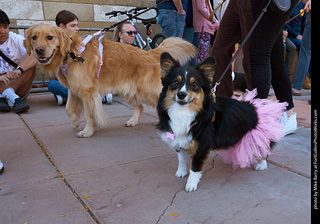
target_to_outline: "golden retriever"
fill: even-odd
[[[75,33],[71,37],[62,29],[52,25],[40,23],[28,29],[26,33],[26,38],[24,44],[29,55],[33,51],[38,59],[40,67],[44,73],[53,76],[57,76],[59,81],[69,89],[66,110],[74,128],[79,127],[79,119],[83,110],[85,115],[86,125],[84,129],[76,134],[79,137],[89,137],[93,135],[94,130],[105,124],[107,119],[103,109],[101,97],[109,93],[117,94],[127,102],[134,110],[133,116],[126,122],[126,126],[134,126],[138,124],[141,115],[143,111],[143,103],[156,107],[162,87],[160,76],[160,55],[164,52],[169,52],[180,64],[184,64],[191,58],[195,56],[195,49],[192,44],[179,38],[166,38],[158,48],[149,51],[145,51],[127,44],[118,43],[107,40],[102,40],[103,47],[103,55],[101,71],[98,79],[97,70],[100,63],[100,56],[98,48],[98,41],[92,40],[85,46],[85,50],[80,56],[85,59],[85,63],[73,60],[70,56],[71,52],[78,53],[83,39]],[[65,77],[59,68],[64,64],[69,64]]]

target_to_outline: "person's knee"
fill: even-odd
[[[20,97],[23,97],[29,93],[31,88],[32,88],[32,84],[35,77],[36,67],[33,67],[24,72],[11,86],[16,92]]]
[[[49,91],[53,93],[55,93],[57,84],[59,82],[56,80],[50,80],[47,85]]]

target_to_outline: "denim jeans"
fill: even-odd
[[[294,38],[290,36],[288,36],[288,40],[289,38],[292,42],[292,44],[293,42],[299,52],[300,49],[301,43],[301,40]]]
[[[50,80],[48,84],[48,90],[54,94],[57,95],[61,95],[59,96],[66,97],[67,99],[68,95],[68,89],[62,85],[59,81],[55,80]]]
[[[307,24],[306,25],[303,36],[299,53],[299,56],[297,68],[294,81],[293,88],[301,90],[303,83],[308,72],[311,56],[311,22]]]
[[[192,27],[186,27],[184,28],[183,39],[184,39],[191,43],[197,48],[198,48],[199,44],[199,40],[198,33],[194,33],[194,28]],[[189,66],[194,67],[196,62],[196,58],[192,58],[189,63]]]
[[[163,33],[168,37],[178,37],[182,38],[183,36],[185,19],[185,15],[178,14],[176,10],[172,10],[160,9],[159,12],[160,12],[157,19],[158,19],[158,23],[161,27]]]

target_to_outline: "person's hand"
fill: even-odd
[[[13,71],[7,72],[5,76],[6,76],[6,78],[10,79],[10,80],[19,78],[21,74],[21,71],[19,70],[15,70]]]
[[[310,0],[308,1],[307,1],[305,5],[304,10],[307,12],[311,11],[311,0]]]
[[[302,40],[302,35],[298,35],[296,38],[296,39],[301,40]]]
[[[0,82],[3,82],[8,88],[10,84],[10,80],[4,75],[1,75],[3,76],[0,76]]]
[[[186,14],[185,10],[181,9],[183,10],[178,10],[177,13],[182,15],[186,15]]]

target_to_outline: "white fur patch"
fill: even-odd
[[[185,93],[187,94],[185,98],[184,97],[183,101],[187,102],[189,101],[189,97],[188,95],[186,83],[187,77],[188,72],[186,70],[184,75],[185,77],[185,81],[183,87],[178,91],[181,92]],[[175,101],[178,102],[179,100],[178,95],[175,96]]]
[[[185,187],[186,191],[189,192],[195,191],[197,190],[197,186],[202,176],[202,171],[198,172],[193,172],[192,170],[188,171],[190,172],[187,182],[186,186]]]
[[[257,172],[258,171],[266,170],[267,168],[267,160],[265,159],[260,160],[256,165],[255,163],[254,168]]]
[[[187,164],[187,152],[184,150],[180,150],[182,151],[177,152],[179,164],[178,163],[178,168],[176,173],[176,177],[181,178],[185,177],[188,173]]]
[[[187,93],[186,82],[183,87],[178,91],[181,92]]]
[[[170,118],[170,126],[174,135],[174,139],[173,140],[166,138],[168,132],[164,132],[160,133],[160,135],[163,141],[167,143],[171,148],[177,150],[181,148],[187,149],[191,147],[193,144],[192,136],[188,133],[191,127],[191,122],[195,119],[196,113],[197,112],[192,112],[188,110],[188,106],[184,106],[177,104],[179,103],[174,103],[168,110],[168,114]]]

